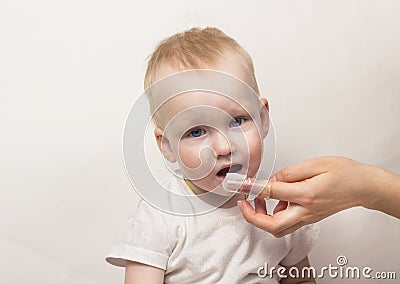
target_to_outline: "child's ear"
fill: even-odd
[[[267,136],[269,129],[269,104],[266,98],[261,98],[260,102],[261,102],[260,114],[261,120],[261,124],[262,130],[261,128],[262,134],[262,138],[264,138]]]
[[[169,142],[164,136],[163,130],[161,128],[157,127],[156,127],[154,131],[154,133],[157,143],[157,145],[160,151],[164,156],[166,159],[172,163],[174,163],[177,161],[176,160]]]

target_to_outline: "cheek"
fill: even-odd
[[[248,142],[249,140],[248,148],[249,146],[249,151],[250,167],[259,167],[262,158],[263,146],[262,141],[258,133],[252,133],[251,137],[249,137]]]
[[[189,168],[196,168],[200,166],[201,162],[199,155],[199,151],[201,150],[197,147],[193,145],[187,145],[183,143],[181,143],[178,148],[178,151],[179,159],[183,164],[185,166]]]

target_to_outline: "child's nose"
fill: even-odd
[[[225,156],[231,154],[232,150],[232,146],[227,139],[222,133],[216,132],[215,137],[215,139],[213,143],[213,147],[215,151],[217,157],[220,156]]]

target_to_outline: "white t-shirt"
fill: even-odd
[[[125,266],[125,260],[130,260],[160,268],[165,270],[164,283],[278,283],[279,279],[275,276],[264,278],[259,277],[257,271],[267,263],[269,269],[273,267],[294,265],[307,256],[318,234],[318,228],[314,225],[306,226],[289,235],[282,238],[275,238],[270,234],[246,222],[237,206],[227,209],[219,208],[203,215],[189,216],[177,216],[163,212],[151,206],[146,201],[142,200],[138,204],[136,214],[130,218],[127,231],[123,242],[113,247],[107,256],[105,261],[118,266]],[[181,187],[184,182],[174,177],[170,177],[175,180],[170,182],[170,186]]]

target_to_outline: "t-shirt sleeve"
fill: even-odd
[[[165,214],[159,211],[148,204],[145,201],[141,200],[138,205],[135,215],[129,219],[125,235],[121,243],[112,247],[109,253],[106,257],[106,261],[110,264],[123,267],[126,266],[126,260],[134,261],[163,269],[166,269],[168,259],[172,251],[172,245],[170,242],[170,235],[167,231],[165,216]]]
[[[286,266],[290,266],[296,264],[306,257],[309,253],[314,244],[318,237],[319,233],[319,228],[316,224],[312,224],[303,227],[289,235],[290,251],[280,263],[282,265]]]

